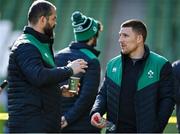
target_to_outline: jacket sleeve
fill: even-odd
[[[158,110],[159,132],[163,132],[168,122],[168,120],[171,115],[174,108],[174,101],[173,97],[174,89],[173,78],[172,67],[170,63],[168,61],[163,67],[160,74],[160,79],[159,92],[158,96],[159,100],[158,105],[159,103]]]
[[[177,104],[180,104],[180,59],[179,61],[175,62],[172,64],[173,68],[174,83],[175,86],[174,97]]]
[[[108,76],[105,76],[101,87],[99,91],[94,104],[91,110],[90,115],[91,117],[94,113],[99,112],[101,115],[102,117],[105,113],[106,111],[107,113],[107,79],[106,77]]]
[[[80,92],[78,98],[74,104],[64,115],[68,123],[69,124],[70,124],[79,119],[83,115],[88,113],[89,115],[89,112],[95,100],[96,95],[97,95],[100,79],[100,65],[98,60],[97,59],[93,59],[88,62],[88,70],[87,68],[86,72],[82,78],[81,83]]]
[[[66,67],[60,67],[48,68],[44,66],[43,60],[40,53],[36,47],[30,44],[23,44],[17,47],[20,47],[15,51],[16,57],[16,61],[23,75],[25,76],[29,83],[38,87],[45,86],[45,85],[54,84],[61,82],[67,79],[72,75],[72,71],[70,68]]]

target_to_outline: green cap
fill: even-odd
[[[75,13],[74,11],[71,17],[73,29],[74,33],[75,41],[83,41],[88,40],[94,36],[99,30],[99,22],[96,20],[92,18],[88,17],[87,17],[80,12],[79,11],[75,11]]]

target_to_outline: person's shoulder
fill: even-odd
[[[173,70],[174,74],[178,80],[180,80],[180,60],[177,60],[173,62],[172,65]],[[180,81],[179,81],[179,82],[180,82]]]
[[[88,56],[88,59],[93,60],[94,59],[98,60],[98,56],[91,50],[84,48],[78,50],[83,53],[87,58]]]
[[[113,68],[115,66],[120,66],[121,62],[121,55],[119,55],[109,60],[107,64],[107,68]]]
[[[180,60],[177,60],[173,62],[172,65],[174,67],[178,67],[180,70]]]
[[[70,51],[69,47],[66,47],[62,49],[57,52],[56,55],[60,55],[66,53]]]
[[[21,43],[23,44],[14,45],[12,49],[11,48],[12,53],[13,53],[17,56],[21,56],[26,55],[30,56],[31,55],[40,55],[40,53],[37,48],[33,45],[29,43]]]
[[[119,56],[116,56],[110,59],[108,63],[116,62],[117,61],[121,59],[121,55],[117,55]]]
[[[19,44],[17,48],[19,50],[23,51],[24,50],[29,51],[27,50],[32,51],[37,51],[37,48],[33,45],[29,43],[21,43],[23,44]]]
[[[66,58],[66,55],[71,53],[69,49],[69,47],[65,47],[67,48],[62,48],[64,49],[60,50],[59,51],[55,53],[55,59],[58,60],[63,58],[63,60],[65,56]]]
[[[21,49],[35,49],[34,45],[32,45],[30,41],[27,39],[23,37],[26,35],[22,34],[16,39],[16,40],[13,44],[11,48],[12,52],[13,51]]]
[[[150,55],[155,59],[158,60],[162,60],[167,62],[168,61],[167,58],[166,58],[163,56],[152,51],[150,51]]]

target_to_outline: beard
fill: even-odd
[[[45,25],[44,30],[45,35],[46,35],[50,38],[54,38],[54,34],[55,36],[54,31],[55,25],[51,27],[49,23],[46,23],[46,27]]]
[[[97,46],[97,39],[95,37],[91,46],[93,47],[93,48]]]

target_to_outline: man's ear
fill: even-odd
[[[137,43],[143,42],[143,36],[140,34],[138,34],[137,37]]]
[[[47,20],[48,19],[44,16],[41,16],[39,19],[39,24],[40,22],[41,26],[44,26],[46,24]]]

